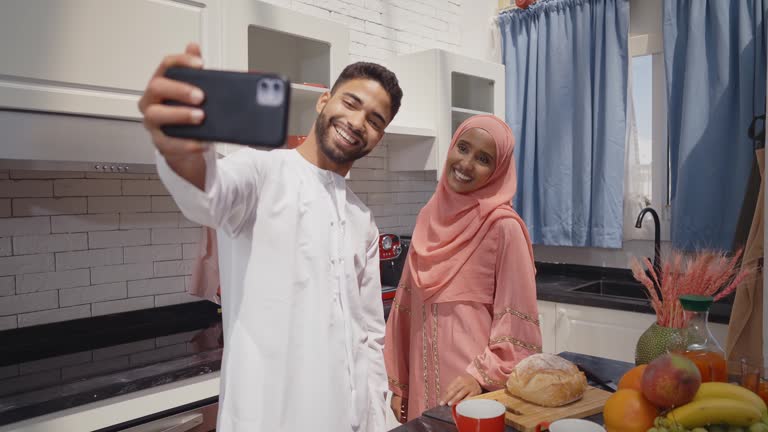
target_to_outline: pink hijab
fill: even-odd
[[[517,181],[513,152],[514,148],[514,137],[510,128],[503,120],[491,115],[476,115],[461,124],[453,136],[450,149],[455,146],[460,136],[469,129],[480,128],[489,133],[496,143],[497,163],[495,170],[485,185],[475,191],[465,194],[455,193],[446,183],[449,167],[445,167],[435,193],[418,215],[408,258],[408,267],[411,279],[424,293],[425,300],[443,290],[464,266],[483,240],[494,223],[505,218],[516,219],[522,228],[533,263],[533,253],[530,238],[522,218],[511,208],[511,201],[516,191]]]

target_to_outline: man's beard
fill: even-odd
[[[346,152],[333,144],[330,135],[332,131],[332,119],[328,119],[323,111],[317,116],[315,132],[319,147],[325,156],[330,160],[338,164],[345,164],[353,162],[365,156],[372,150],[367,148],[362,142],[357,149]]]

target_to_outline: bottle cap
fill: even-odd
[[[680,301],[684,310],[689,311],[701,312],[708,311],[710,307],[714,302],[714,298],[710,296],[694,295],[681,295],[679,298]]]

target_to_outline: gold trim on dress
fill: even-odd
[[[402,282],[398,285],[398,289],[402,289],[406,291],[406,292],[410,294],[411,292],[411,288],[403,282]]]
[[[409,385],[400,383],[399,381],[391,377],[388,377],[388,383],[406,392],[408,391],[408,386]]]
[[[393,308],[402,313],[410,315],[410,308],[406,306],[402,306],[400,302],[393,302],[392,307]]]
[[[502,336],[493,338],[489,341],[489,345],[494,345],[503,342],[508,342],[514,345],[527,349],[536,353],[540,353],[542,351],[542,347],[538,345],[531,344],[509,336]]]
[[[540,324],[539,320],[533,317],[532,316],[508,307],[507,307],[502,311],[498,312],[494,314],[494,319],[497,320],[501,319],[504,315],[509,314],[514,316],[518,318],[532,323],[537,326],[541,325]]]
[[[484,366],[480,361],[478,357],[474,357],[473,364],[475,368],[479,373],[485,382],[486,386],[499,386],[504,387],[505,383],[501,383],[491,378],[487,373],[487,371]]]
[[[435,387],[436,401],[440,401],[440,384],[439,361],[437,342],[438,342],[437,338],[438,336],[437,332],[438,318],[438,305],[433,303],[432,308],[432,316],[433,320],[432,325],[433,325],[432,334],[432,346],[434,366],[435,382]]]

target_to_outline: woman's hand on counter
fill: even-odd
[[[401,423],[405,423],[407,420],[407,399],[402,399],[404,397],[393,394],[391,400],[391,408],[396,419]]]
[[[469,397],[475,396],[482,393],[482,389],[480,385],[472,375],[468,374],[464,374],[454,379],[447,388],[439,404],[451,406]]]

